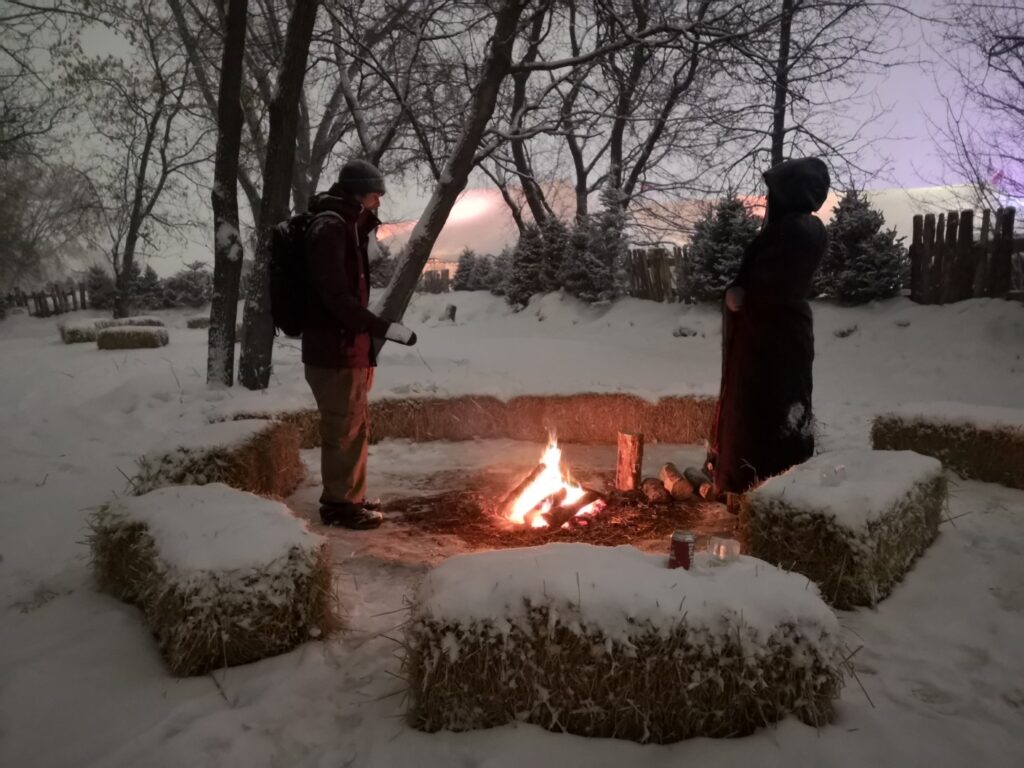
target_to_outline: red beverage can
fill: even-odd
[[[687,531],[677,530],[672,534],[670,546],[669,564],[669,568],[682,568],[689,570],[692,564],[695,544],[695,538],[694,534]]]

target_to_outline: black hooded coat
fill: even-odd
[[[785,161],[763,174],[769,192],[765,222],[761,232],[746,249],[734,286],[744,289],[743,307],[733,313],[723,306],[723,365],[720,393],[709,453],[716,492],[743,493],[758,483],[812,457],[814,449],[812,406],[812,373],[814,346],[812,313],[808,303],[813,275],[827,249],[825,225],[810,213],[819,209],[827,197],[830,181],[826,164],[815,157]]]

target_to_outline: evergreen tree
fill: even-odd
[[[94,265],[87,270],[85,281],[89,307],[96,309],[112,309],[114,305],[116,290],[113,278],[102,266]]]
[[[621,190],[608,186],[603,189],[600,196],[602,205],[601,211],[593,217],[588,226],[589,238],[588,254],[591,268],[593,272],[590,287],[582,289],[585,294],[602,298],[583,299],[587,301],[609,301],[626,292],[628,285],[628,240],[626,231],[627,219]]]
[[[493,268],[493,257],[486,255],[479,255],[475,261],[474,266],[469,278],[469,290],[489,290],[491,286],[491,271]]]
[[[370,273],[370,287],[379,289],[387,287],[395,270],[397,261],[392,255],[390,249],[386,243],[377,240],[375,250],[370,253],[369,263]]]
[[[453,290],[458,291],[476,290],[476,273],[478,258],[476,254],[469,248],[465,248],[459,256],[457,270],[452,285]]]
[[[486,287],[492,294],[499,296],[506,296],[512,269],[513,257],[513,250],[507,247],[491,260]]]
[[[563,262],[568,245],[570,233],[565,224],[554,216],[550,216],[541,227],[542,248],[541,255],[540,285],[541,291],[547,293],[557,291],[562,285],[560,276]]]
[[[588,222],[576,223],[570,234],[568,245],[562,264],[560,281],[565,291],[587,303],[604,302],[612,300],[616,296],[615,283],[615,274],[606,262],[593,251],[593,237]]]
[[[213,276],[207,264],[196,261],[166,280],[164,284],[164,307],[184,307],[199,308],[210,302],[212,298],[213,288]]]
[[[529,224],[522,232],[512,255],[512,264],[505,295],[510,304],[518,306],[525,306],[533,295],[542,291],[541,278],[541,270],[543,262],[543,239],[539,228]]]
[[[740,199],[724,198],[708,210],[706,214],[696,222],[689,250],[689,262],[688,281],[684,293],[689,301],[712,301],[719,300],[727,286],[736,278],[744,251],[759,231],[760,221],[751,215]]]
[[[163,287],[159,277],[151,265],[147,265],[141,276],[132,285],[132,302],[137,308],[148,310],[159,309],[163,307]]]
[[[876,299],[890,298],[899,294],[906,268],[907,253],[894,229],[882,230],[885,222],[881,212],[872,208],[862,193],[852,189],[840,202],[828,227],[829,247],[816,279],[815,289],[849,304],[860,304]]]

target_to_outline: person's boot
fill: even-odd
[[[349,502],[322,502],[320,508],[321,520],[325,526],[343,527],[355,530],[367,530],[379,527],[383,520],[383,516],[380,512],[366,508],[361,504]]]

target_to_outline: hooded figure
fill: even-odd
[[[814,449],[812,408],[813,322],[808,300],[815,271],[827,249],[825,225],[811,214],[823,205],[831,184],[826,164],[817,158],[787,160],[763,174],[768,190],[766,215],[762,230],[746,249],[737,278],[726,292],[723,311],[723,368],[718,405],[710,443],[709,462],[715,494],[741,494],[762,481],[812,457]]]

